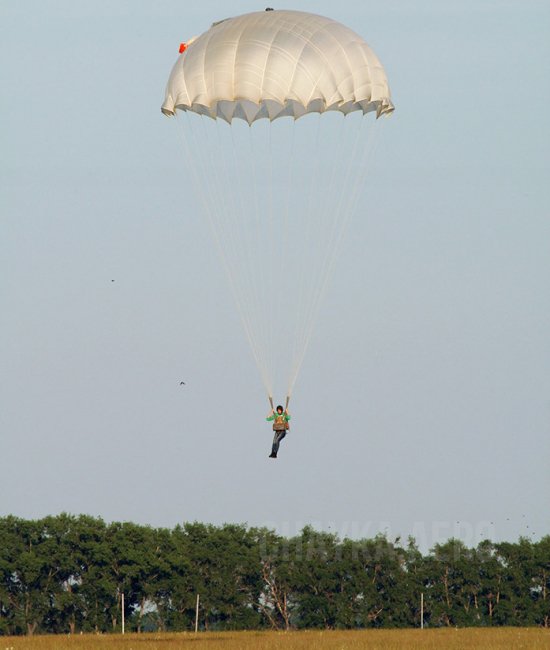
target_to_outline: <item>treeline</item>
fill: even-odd
[[[454,538],[422,555],[412,538],[404,546],[383,536],[359,540],[345,539],[307,527],[297,537],[285,538],[268,529],[232,525],[214,526],[195,523],[164,530],[128,523],[107,523],[94,517],[63,515],[32,521],[11,517],[0,518],[0,634],[66,633],[120,631],[122,593],[124,596],[126,630],[188,630],[194,628],[196,597],[200,593],[199,621],[201,629],[418,627],[420,623],[420,598],[424,597],[424,624],[428,626],[550,626],[550,536],[536,543],[523,538],[516,543],[483,542],[470,549]]]

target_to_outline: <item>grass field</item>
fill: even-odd
[[[535,649],[550,649],[550,630],[536,628],[454,629],[430,630],[391,630],[335,631],[271,632],[244,632],[200,633],[196,636],[190,633],[169,634],[87,635],[63,636],[0,637],[0,650],[186,650],[284,650],[409,650],[432,649],[459,650],[478,648],[482,650]]]

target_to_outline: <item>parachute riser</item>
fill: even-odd
[[[272,409],[273,410],[275,410],[273,399],[273,397],[272,396],[268,396],[269,402]],[[285,411],[288,409],[290,398],[289,394],[286,398],[285,407]]]

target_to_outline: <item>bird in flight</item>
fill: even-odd
[[[186,382],[182,381],[180,382],[180,386],[183,385],[185,385],[185,383]]]

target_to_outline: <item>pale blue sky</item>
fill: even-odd
[[[424,548],[453,534],[474,545],[481,537],[514,540],[521,534],[549,535],[550,337],[549,43],[550,5],[544,0],[333,2],[305,0],[298,5],[274,5],[325,14],[353,28],[370,43],[386,67],[397,111],[387,123],[371,178],[368,215],[354,220],[295,391],[292,431],[275,463],[267,459],[271,434],[264,420],[267,403],[207,228],[197,209],[174,124],[160,113],[164,87],[180,42],[207,29],[214,20],[265,7],[252,2],[5,1],[0,4],[1,117],[0,200],[0,513],[32,518],[67,511],[168,527],[185,520],[266,524],[290,535],[305,524],[351,536],[415,534]]]

